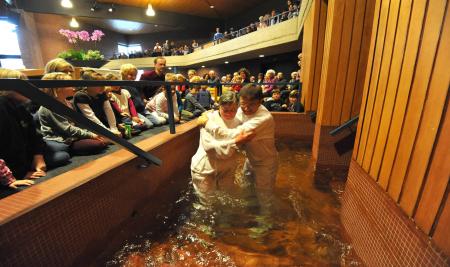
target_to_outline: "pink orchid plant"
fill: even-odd
[[[95,43],[100,42],[105,34],[100,30],[94,30],[91,35],[88,31],[82,30],[84,31],[75,31],[64,29],[60,29],[59,32],[62,35],[67,38],[68,42],[72,44],[77,44],[78,41],[85,42],[89,42],[91,41]],[[105,57],[99,53],[101,52],[97,50],[89,50],[86,52],[83,50],[74,50],[73,49],[61,53],[57,56],[59,57],[71,60],[97,60],[101,59],[101,60]]]

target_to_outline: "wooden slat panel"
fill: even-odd
[[[381,61],[384,47],[384,43],[386,31],[388,15],[389,12],[390,0],[382,0],[381,7],[381,11],[379,20],[378,31],[376,40],[375,55],[373,61],[372,74],[370,80],[369,89],[368,93],[369,93],[368,99],[366,104],[366,108],[364,116],[364,123],[360,139],[359,151],[357,160],[361,167],[363,164],[363,160],[365,156],[366,144],[371,124],[374,103],[376,98],[377,93],[378,79],[381,65]],[[364,169],[367,171],[369,169]]]
[[[385,38],[385,43],[379,77],[376,99],[374,105],[374,111],[372,117],[371,126],[367,140],[365,153],[362,167],[369,172],[369,171],[372,160],[374,148],[377,138],[381,116],[384,104],[387,85],[390,73],[391,62],[392,62],[393,47],[397,26],[400,2],[398,1],[392,1],[390,6],[388,18],[387,32]],[[376,175],[371,177],[377,179]]]
[[[438,220],[435,232],[434,233],[432,238],[439,248],[443,250],[446,255],[450,255],[450,240],[449,236],[450,230],[450,199],[448,194],[447,194],[443,210],[439,219]],[[448,187],[447,190],[449,190]]]
[[[375,4],[376,0],[368,0],[364,1],[366,5],[365,9],[364,22],[364,26],[362,35],[361,46],[357,71],[355,88],[356,88],[352,104],[351,113],[350,118],[360,114],[361,105],[365,80],[366,68],[368,64],[368,57],[369,53],[371,36],[374,19],[374,15]]]
[[[375,9],[373,19],[372,29],[372,33],[370,36],[370,47],[368,55],[367,66],[365,74],[364,84],[363,91],[362,100],[360,112],[360,118],[358,122],[357,129],[352,157],[355,161],[359,156],[359,147],[361,143],[361,134],[363,127],[364,123],[366,122],[365,117],[366,107],[368,99],[370,83],[370,79],[372,72],[375,49],[376,40],[378,35],[378,21],[380,16],[381,4],[381,0],[376,0],[375,5]],[[360,83],[363,79],[359,79]],[[366,9],[367,12],[368,5]],[[358,85],[358,79],[357,82]]]
[[[376,144],[375,145],[374,153],[370,169],[370,173],[372,177],[378,177],[379,172],[387,140],[387,138],[391,122],[394,105],[396,99],[398,86],[403,62],[404,62],[405,48],[407,35],[411,12],[412,0],[402,0],[398,22],[394,51],[392,58],[392,64],[391,66],[385,101],[382,112],[381,120]],[[386,181],[383,181],[383,188],[386,188]]]
[[[430,233],[433,224],[444,196],[447,187],[449,183],[450,171],[450,159],[449,155],[450,139],[450,109],[448,106],[449,102],[449,98],[447,95],[447,108],[446,112],[435,147],[435,150],[432,157],[431,162],[423,192],[415,216],[415,220],[417,224],[426,234]]]
[[[407,111],[403,128],[397,153],[392,170],[388,191],[391,197],[396,201],[398,201],[402,189],[412,150],[415,142],[417,131],[420,121],[431,73],[440,34],[441,27],[436,27],[436,25],[441,25],[444,16],[447,0],[434,1],[429,5],[425,22],[422,40],[424,40],[420,48],[418,61],[410,96]]]
[[[426,7],[427,0],[414,0],[413,6],[405,52],[404,61],[400,77],[400,82],[398,87],[396,100],[387,142],[378,181],[383,188],[387,189],[394,159],[396,154],[397,148],[405,114],[408,99],[414,71],[416,67],[415,65],[419,43],[423,26],[423,19]]]
[[[331,116],[333,104],[332,92],[333,92],[336,81],[338,68],[337,68],[339,57],[339,53],[335,52],[340,50],[341,33],[345,7],[345,0],[336,0],[334,1],[330,1],[328,7],[327,24],[325,36],[325,44],[322,68],[321,80],[319,96],[318,117],[319,122],[324,126],[331,126]]]
[[[346,78],[347,76],[349,65],[349,58],[352,39],[353,25],[353,21],[355,10],[355,0],[345,0],[345,7],[343,23],[341,34],[340,48],[339,53],[339,62],[337,66],[337,74],[336,83],[334,86],[334,94],[333,107],[331,113],[331,125],[340,125],[341,119],[341,114],[342,108],[345,103],[343,103],[343,99],[345,91]],[[354,88],[348,89],[352,91]],[[349,107],[352,103],[348,103]]]
[[[306,111],[311,111],[311,97],[313,82],[312,84],[313,77],[313,73],[311,70],[314,66],[314,60],[315,56],[314,52],[315,50],[313,45],[314,31],[314,15],[317,2],[318,1],[314,1],[308,16],[306,18],[304,24],[303,31],[302,54],[303,58],[302,59],[304,67],[302,71],[302,102]]]
[[[320,2],[319,25],[318,38],[316,48],[317,46],[317,53],[314,74],[314,84],[312,93],[311,106],[311,110],[316,111],[318,107],[319,95],[321,79],[321,75],[323,59],[324,48],[327,16],[327,5],[322,1],[318,1]]]
[[[435,57],[436,59],[429,87],[417,137],[409,165],[409,168],[405,179],[405,183],[400,201],[400,205],[409,216],[412,216],[418,199],[420,189],[421,189],[437,133],[446,101],[447,97],[450,79],[450,72],[448,66],[448,59],[450,59],[450,22],[448,9],[447,5],[447,18],[442,30],[442,34],[439,43],[439,47]]]

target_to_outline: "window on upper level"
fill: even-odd
[[[4,19],[0,19],[0,36],[2,36],[3,40],[0,44],[0,67],[4,68],[13,69],[21,69],[25,68],[22,60],[21,53],[18,41],[17,32],[17,25],[14,24]]]

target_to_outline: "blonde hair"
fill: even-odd
[[[186,79],[184,75],[180,74],[176,74],[176,78],[178,82],[182,82],[186,81]]]
[[[188,75],[191,74],[196,75],[197,72],[195,71],[197,70],[191,69],[188,70]]]
[[[198,76],[194,76],[190,79],[190,83],[198,83],[205,82],[205,81],[202,77]],[[202,87],[199,85],[191,85],[195,88],[197,89]]]
[[[174,73],[167,73],[165,76],[165,81],[168,82],[177,82],[177,75]]]
[[[134,72],[137,74],[138,70],[133,64],[128,63],[126,64],[121,65],[120,72],[122,79],[128,74],[133,71]]]
[[[101,74],[97,72],[93,69],[85,69],[80,72],[80,78],[83,80],[105,80],[105,77]]]
[[[4,78],[17,79],[25,80],[27,79],[26,75],[21,72],[16,70],[6,69],[0,68],[0,78]],[[5,96],[10,94],[12,92],[10,91],[0,91],[0,96]]]
[[[72,76],[68,74],[61,72],[52,72],[54,73],[49,73],[45,74],[42,78],[42,80],[71,80],[72,78]],[[53,97],[56,98],[57,96],[57,88],[42,88],[41,90],[48,95]]]
[[[65,60],[61,58],[57,58],[48,62],[45,67],[45,73],[62,72],[62,70],[66,68],[70,68],[71,72],[74,72],[74,68],[70,63]]]

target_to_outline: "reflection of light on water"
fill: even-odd
[[[314,188],[310,149],[304,145],[295,143],[291,144],[282,143],[277,146],[280,152],[280,169],[270,215],[261,215],[254,193],[250,188],[235,187],[217,192],[215,202],[210,206],[205,206],[195,201],[192,191],[187,192],[174,204],[186,207],[168,232],[162,237],[156,238],[152,232],[142,236],[138,242],[124,246],[107,265],[112,266],[138,266],[141,261],[147,266],[292,266],[300,264],[307,265],[335,265],[356,266],[361,265],[354,256],[350,245],[342,241],[338,198],[343,190],[343,182],[333,181],[331,192],[321,192]],[[164,225],[169,219],[161,217]],[[242,161],[237,164],[242,169]],[[296,150],[288,149],[293,146]]]

